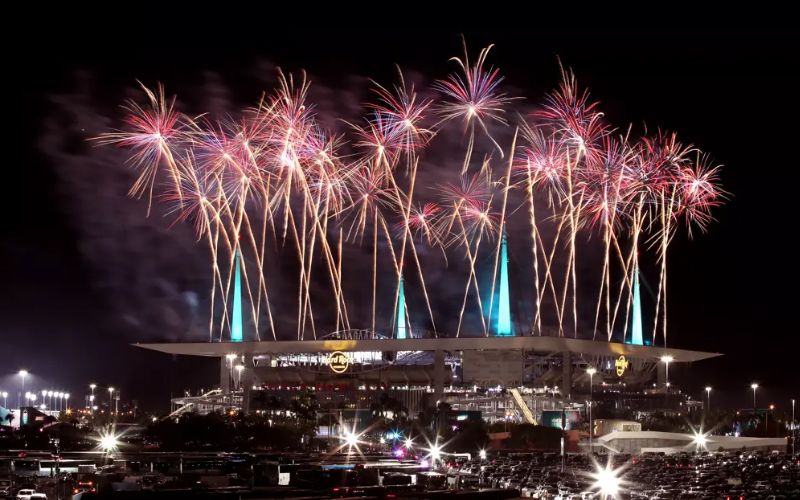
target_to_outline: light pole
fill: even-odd
[[[68,411],[69,409],[68,400],[70,395],[68,394],[70,393],[65,393],[64,396],[65,406]]]
[[[48,407],[52,409],[51,410],[52,412],[53,402],[52,400],[53,396],[53,391],[48,390],[47,393],[47,397],[50,398],[50,403]]]
[[[796,449],[795,447],[797,435],[797,430],[795,420],[795,399],[791,399],[792,407],[792,445],[793,455],[797,456],[796,455]]]
[[[109,387],[108,389],[109,393],[109,413],[111,413],[113,404],[113,395],[114,389],[113,387]]]
[[[588,418],[589,416],[589,423],[590,445],[590,454],[593,453],[593,422],[592,417],[593,395],[593,376],[596,372],[596,369],[594,367],[590,367],[587,371],[590,377],[590,396]]]
[[[667,392],[669,392],[668,387],[669,389],[669,364],[674,360],[673,356],[667,355],[661,357],[661,362],[662,360],[665,364],[665,384],[667,388]]]
[[[759,386],[758,383],[754,383],[750,385],[753,391],[753,418],[755,419],[757,415],[756,391]]]
[[[765,433],[768,434],[768,420],[770,412],[774,410],[775,406],[771,404],[771,405],[768,406],[768,409],[766,413],[765,422]]]
[[[710,413],[710,393],[712,389],[709,385],[705,389],[707,393],[707,409],[706,414]]]
[[[7,408],[7,401],[8,393],[6,392],[2,392],[2,396],[4,399],[4,407]]]
[[[21,390],[18,394],[18,408],[20,407],[21,397],[22,393],[24,392],[25,384],[25,379],[28,374],[29,373],[25,370],[23,369],[18,372],[18,375],[22,376],[21,377]]]

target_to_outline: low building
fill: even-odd
[[[596,439],[595,446],[601,446],[610,452],[638,455],[648,452],[660,452],[669,453],[703,451],[760,451],[764,452],[777,451],[787,451],[787,440],[783,438],[759,438],[728,436],[716,436],[710,435],[698,436],[690,434],[649,431],[620,431],[607,434]]]
[[[594,419],[593,424],[594,436],[602,436],[614,432],[637,432],[642,430],[642,426],[640,422],[617,419]]]

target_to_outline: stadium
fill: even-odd
[[[545,409],[561,408],[559,400],[584,401],[590,386],[622,386],[631,391],[643,391],[655,384],[655,392],[667,395],[667,363],[688,363],[711,358],[719,354],[649,346],[544,336],[439,338],[385,338],[368,331],[345,331],[317,341],[282,341],[140,344],[144,348],[175,355],[209,356],[220,358],[220,389],[204,395],[176,398],[173,405],[191,405],[202,411],[235,408],[250,412],[253,389],[269,391],[285,396],[304,388],[314,388],[318,399],[345,403],[352,408],[369,408],[372,394],[387,391],[413,412],[446,400],[455,410],[480,410],[489,421],[512,410],[516,419],[531,422]],[[593,376],[588,371],[589,367],[597,367]]]
[[[158,343],[136,344],[140,347],[173,355],[203,356],[219,358],[219,386],[213,390],[172,399],[174,412],[190,410],[202,412],[237,410],[245,412],[258,411],[259,392],[288,401],[305,389],[313,390],[321,406],[351,412],[368,411],[383,393],[400,402],[409,414],[415,415],[444,401],[456,414],[453,419],[482,418],[488,421],[510,420],[541,424],[547,411],[582,410],[591,398],[592,406],[604,403],[637,411],[680,411],[693,403],[669,385],[669,364],[701,361],[721,354],[645,345],[642,336],[638,275],[632,298],[633,311],[629,334],[623,343],[564,337],[555,329],[524,335],[510,320],[507,284],[501,278],[499,310],[490,335],[453,337],[409,328],[408,315],[401,280],[396,321],[391,335],[383,335],[371,330],[343,330],[316,340],[245,341],[241,336],[232,336],[233,341],[182,343]],[[243,297],[235,296],[231,332],[242,332],[240,306]],[[502,259],[500,268],[507,273],[507,259]]]
[[[321,406],[351,412],[368,411],[384,393],[400,403],[411,416],[444,402],[455,412],[454,419],[482,418],[490,422],[512,419],[519,422],[541,423],[547,411],[586,408],[586,401],[605,401],[613,406],[645,411],[672,411],[691,404],[679,391],[670,390],[669,367],[670,363],[690,363],[721,355],[648,345],[643,341],[639,271],[635,270],[630,327],[620,343],[565,337],[556,329],[539,329],[538,334],[522,334],[523,329],[511,322],[506,243],[502,238],[498,310],[487,336],[448,337],[440,333],[411,330],[402,279],[398,287],[397,309],[391,335],[383,335],[371,330],[343,330],[316,340],[244,341],[242,323],[241,260],[237,257],[230,342],[209,342],[136,344],[141,347],[174,355],[218,357],[219,361],[219,388],[171,400],[175,414],[189,409],[200,412],[238,410],[246,413],[259,410],[252,405],[261,390],[278,399],[290,400],[302,389],[312,389]]]

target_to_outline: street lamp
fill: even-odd
[[[25,387],[25,379],[29,373],[25,370],[23,369],[18,372],[18,375],[22,376],[21,377],[22,382],[21,383],[21,390],[18,394],[18,408],[20,405],[20,397]]]
[[[797,456],[796,455],[796,450],[795,446],[797,437],[797,427],[795,421],[795,399],[791,399],[792,407],[792,445],[793,455]],[[4,395],[5,397],[5,392]]]
[[[665,363],[665,378],[666,386],[668,389],[669,385],[669,364],[674,360],[673,356],[670,355],[666,355],[661,357],[661,361]]]
[[[65,406],[67,409],[68,411],[69,409],[68,400],[70,395],[68,394],[70,393],[66,393],[65,395],[64,393]]]
[[[94,412],[93,408],[94,392],[97,385],[93,383],[89,385],[91,391],[89,400],[90,404],[90,411],[93,415]]]
[[[8,393],[6,392],[2,392],[2,396],[4,399],[4,404],[3,406],[7,408],[7,401]]]
[[[111,413],[111,411],[113,404],[113,393],[115,389],[113,387],[109,387],[108,389],[109,393],[109,413]]]
[[[754,415],[757,408],[756,399],[756,391],[759,386],[758,383],[754,383],[750,385],[753,391],[753,401],[754,405],[753,407],[754,411]]]
[[[768,407],[768,411],[766,412],[765,421],[765,433],[768,434],[768,420],[770,412],[774,410],[775,406],[774,404],[770,404]]]
[[[705,389],[707,393],[707,402],[708,400],[707,407],[707,413],[710,412],[710,393],[712,389],[709,385]]]
[[[593,453],[593,422],[592,417],[593,395],[593,376],[597,370],[593,367],[591,367],[586,370],[590,377],[590,396],[588,418],[589,416],[590,453]]]

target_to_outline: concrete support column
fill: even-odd
[[[445,366],[444,351],[438,348],[435,352],[434,381],[434,396],[435,401],[442,401],[444,396],[444,382]]]
[[[224,356],[220,358],[220,389],[223,395],[223,400],[230,395],[231,372],[228,360]]]
[[[252,354],[245,354],[244,359],[244,368],[242,371],[242,378],[241,380],[243,397],[242,408],[243,413],[250,413],[250,402],[254,378],[253,372],[254,362]]]
[[[572,387],[572,357],[570,351],[566,351],[562,353],[562,382],[561,391],[563,397],[570,398]]]

